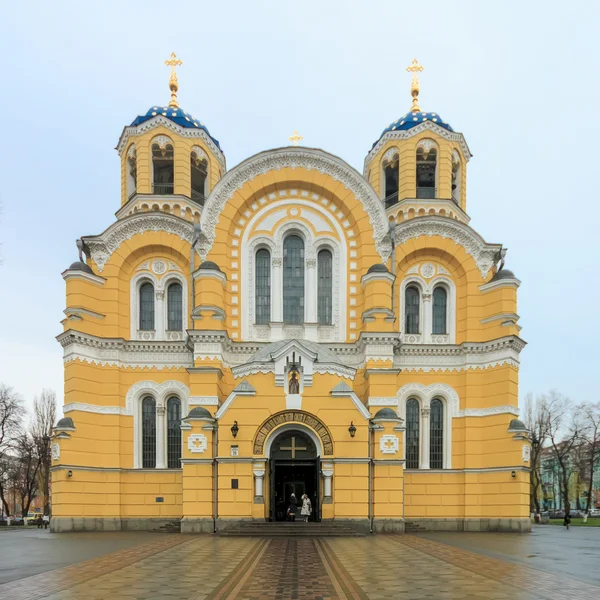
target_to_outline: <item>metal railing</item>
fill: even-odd
[[[192,187],[191,192],[191,199],[198,204],[202,206],[204,205],[205,200],[205,196],[202,192],[195,190]]]
[[[437,197],[437,188],[433,187],[417,187],[417,191],[416,196],[419,199],[433,199]]]
[[[174,183],[154,183],[152,187],[152,193],[156,195],[173,195],[174,191]]]
[[[386,197],[384,201],[385,203],[385,208],[388,208],[398,203],[398,192],[386,196]]]

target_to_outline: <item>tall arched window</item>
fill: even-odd
[[[417,198],[423,198],[427,199],[436,197],[436,174],[437,152],[436,148],[432,148],[419,147],[417,150],[416,162],[417,194]]]
[[[181,331],[183,326],[182,293],[182,285],[179,283],[172,283],[168,286],[167,295],[167,329],[171,331]]]
[[[447,334],[447,291],[441,286],[437,286],[433,292],[433,313],[432,334]]]
[[[284,240],[283,254],[283,311],[284,323],[289,324],[302,324],[304,321],[304,242],[298,235],[290,235]]]
[[[146,282],[139,287],[139,329],[143,331],[150,331],[154,330],[155,326],[154,291],[154,287],[152,283]]]
[[[321,325],[332,325],[332,255],[331,250],[321,250],[318,254],[318,288],[317,292],[318,310],[318,323]]]
[[[153,179],[153,194],[166,195],[170,195],[174,193],[174,153],[173,146],[162,139],[158,139],[152,145]]]
[[[407,401],[406,408],[406,468],[411,469],[415,469],[419,468],[420,425],[420,409],[418,399],[412,398]]]
[[[136,193],[137,181],[137,170],[136,149],[134,144],[129,149],[127,155],[126,165],[127,175],[127,191],[128,199],[132,197]]]
[[[386,209],[398,202],[399,180],[399,159],[397,154],[396,154],[388,160],[384,160],[383,165],[384,189],[384,196]]]
[[[461,198],[461,167],[460,158],[457,152],[454,150],[452,160],[452,199],[456,204],[460,206]]]
[[[180,468],[181,450],[181,432],[180,428],[181,422],[181,401],[175,397],[171,397],[167,402],[167,468]]]
[[[415,334],[419,334],[420,308],[420,297],[419,290],[413,286],[408,286],[405,291],[405,333]]]
[[[430,469],[443,469],[443,446],[444,430],[443,415],[444,407],[442,401],[436,398],[431,401],[430,409]]]
[[[155,468],[156,464],[156,403],[153,397],[148,396],[143,399],[142,404],[142,468]]]
[[[193,151],[191,154],[191,196],[194,201],[203,206],[207,193],[208,169],[208,161],[198,152]]]
[[[270,252],[266,249],[262,248],[257,251],[255,259],[255,324],[269,324],[271,317],[271,263]]]

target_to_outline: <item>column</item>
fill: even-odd
[[[317,341],[318,318],[317,317],[318,291],[317,258],[307,258],[305,261],[305,314],[304,318],[305,324],[305,338],[312,341]]]
[[[265,473],[264,463],[254,465],[253,470],[255,489],[254,504],[264,504],[263,484]]]
[[[271,341],[277,341],[283,338],[283,273],[282,258],[273,257],[271,261]]]
[[[155,340],[165,340],[165,331],[166,327],[165,322],[165,309],[164,302],[165,294],[164,290],[155,290]]]
[[[421,456],[419,468],[422,469],[430,469],[430,455],[430,408],[428,402],[426,407],[422,408],[421,413],[420,434],[421,442]]]
[[[422,329],[421,334],[423,343],[431,343],[432,321],[432,293],[422,293],[422,308],[423,312],[421,320],[422,325]]]
[[[324,464],[322,468],[323,481],[324,485],[323,504],[332,504],[332,479],[334,471],[333,470],[333,464]]]
[[[166,448],[165,444],[166,438],[166,410],[164,405],[157,405],[156,410],[156,468],[167,468],[166,459]]]

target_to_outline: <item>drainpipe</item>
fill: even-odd
[[[373,534],[373,523],[374,519],[373,510],[373,483],[374,473],[373,450],[374,431],[372,422],[369,420],[369,445],[368,450],[369,460],[368,467],[369,465],[368,476],[368,513],[370,529],[370,533]]]
[[[216,524],[218,516],[218,463],[217,459],[218,453],[218,423],[215,421],[213,432],[213,533],[216,533],[217,529]]]

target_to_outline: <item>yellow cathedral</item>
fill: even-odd
[[[505,248],[485,241],[469,224],[467,209],[467,165],[471,156],[465,138],[437,113],[419,109],[418,61],[412,63],[412,108],[383,131],[366,156],[362,174],[338,157],[319,149],[299,146],[302,137],[295,131],[290,146],[263,151],[228,170],[222,148],[204,124],[178,106],[176,67],[182,62],[171,54],[170,103],[154,106],[123,129],[117,148],[121,163],[121,202],[114,221],[104,232],[78,239],[79,259],[62,274],[67,286],[64,330],[57,338],[64,351],[65,404],[52,441],[53,530],[153,530],[172,526],[186,533],[231,532],[250,523],[268,524],[287,519],[291,495],[310,497],[313,521],[365,532],[401,532],[408,530],[529,531],[529,434],[518,417],[518,360],[525,343],[519,336],[517,292],[520,282],[504,265]]]

